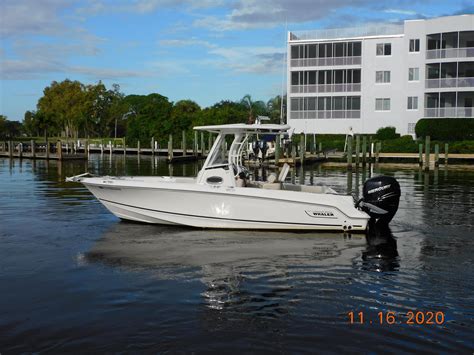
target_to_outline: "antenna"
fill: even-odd
[[[287,16],[285,19],[285,30],[284,53],[282,61],[283,61],[282,65],[283,69],[282,78],[281,95],[280,112],[280,124],[284,124],[284,111],[283,113],[284,107],[284,93],[285,81],[287,70],[287,59],[288,35],[288,31]]]

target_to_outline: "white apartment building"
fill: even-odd
[[[347,133],[351,127],[354,133],[375,133],[379,127],[394,126],[399,134],[414,134],[414,128],[418,119],[443,117],[450,118],[474,118],[474,15],[461,15],[422,20],[410,20],[401,25],[371,26],[360,28],[349,28],[288,33],[288,123],[296,132],[315,133]]]

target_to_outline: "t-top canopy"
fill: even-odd
[[[284,132],[291,128],[289,125],[269,124],[228,124],[224,125],[220,125],[200,126],[194,127],[195,130],[229,134],[240,133],[255,133],[253,134],[262,133],[266,133],[268,134],[273,133],[278,134]]]

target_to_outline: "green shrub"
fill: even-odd
[[[378,129],[376,133],[375,138],[379,140],[384,140],[395,139],[401,137],[399,136],[401,135],[396,133],[396,128],[391,126],[387,126],[389,127],[383,127]]]
[[[432,140],[451,141],[474,140],[474,119],[451,118],[439,119],[431,119],[423,118],[417,122],[415,129],[417,137],[423,137],[430,136]]]
[[[414,141],[411,135],[407,135],[393,139],[388,139],[381,142],[382,145],[381,150],[382,152],[393,153],[414,153],[418,152],[418,142]]]

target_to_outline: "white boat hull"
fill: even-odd
[[[280,190],[268,190],[259,188],[214,186],[196,184],[196,180],[191,178],[167,178],[145,177],[124,178],[96,177],[80,179],[82,183],[117,217],[128,220],[150,223],[189,226],[198,228],[276,230],[339,230],[362,231],[366,230],[369,215],[355,208],[351,196],[327,193],[315,193]]]

